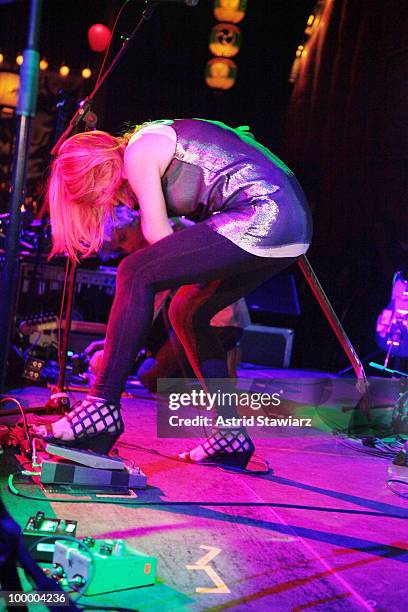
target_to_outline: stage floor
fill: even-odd
[[[256,455],[270,463],[273,473],[265,477],[228,473],[217,468],[190,465],[144,451],[120,447],[120,454],[134,459],[148,476],[149,488],[138,493],[138,502],[169,502],[169,505],[126,507],[116,504],[34,502],[6,493],[7,463],[2,461],[2,493],[9,511],[21,525],[36,511],[78,521],[78,536],[125,538],[130,545],[158,559],[158,581],[156,586],[83,599],[92,604],[124,606],[135,610],[172,611],[270,610],[299,612],[308,609],[333,612],[365,610],[390,612],[405,609],[408,596],[408,502],[394,495],[385,484],[390,460],[359,453],[339,443],[330,432],[314,428],[301,435],[283,427],[273,437],[256,439]],[[136,398],[122,400],[126,429],[122,442],[152,448],[170,456],[194,446],[194,440],[156,438],[155,400],[146,392],[140,392]],[[27,388],[17,393],[35,406],[49,397],[48,390]],[[206,571],[190,569],[212,549],[214,557],[208,564],[215,572],[212,580]],[[217,581],[224,586],[217,592],[211,592]],[[252,373],[247,369],[239,371],[244,378]],[[261,468],[256,462],[251,468]]]

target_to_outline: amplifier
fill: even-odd
[[[30,263],[23,263],[21,267],[22,285],[21,289],[23,293],[27,293],[29,289],[29,282],[33,280],[37,280],[42,283],[48,282],[59,284],[64,281],[65,273],[64,267],[43,263],[38,264]],[[116,282],[116,268],[103,266],[95,270],[87,269],[78,267],[76,273],[76,289],[79,293],[83,286],[89,287],[94,286],[110,290],[111,294],[114,293]]]
[[[273,327],[261,325],[250,324],[244,331],[240,341],[241,357],[241,361],[267,366],[281,368],[289,368],[291,359],[292,350],[294,335],[294,330],[292,329]]]
[[[260,313],[269,313],[279,315],[288,315],[292,317],[299,317],[301,313],[297,292],[295,278],[293,273],[284,270],[265,282],[252,292],[245,298],[251,314]]]
[[[53,312],[59,312],[65,273],[64,267],[40,262],[38,265],[25,261],[20,266],[19,291],[19,299],[17,313],[19,319],[26,319],[31,315]],[[116,286],[116,268],[110,267],[100,267],[95,270],[78,267],[76,274],[74,307],[73,318],[85,321],[107,322]]]

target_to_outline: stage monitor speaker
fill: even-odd
[[[251,324],[245,329],[240,342],[241,356],[241,361],[278,368],[290,368],[290,363],[293,343],[294,333],[292,329],[281,328]]]
[[[285,270],[264,283],[246,297],[246,302],[251,313],[269,313],[275,315],[284,315],[292,317],[299,317],[301,312],[296,287],[294,274]]]

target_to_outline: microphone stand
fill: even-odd
[[[151,18],[157,6],[157,2],[146,0],[146,6],[139,21],[128,38],[124,40],[122,46],[91,92],[80,104],[78,109],[72,118],[67,128],[52,149],[51,156],[57,155],[60,148],[65,140],[78,131],[81,123],[86,117],[99,90],[110,76],[126,52],[130,47],[143,24]],[[45,409],[63,413],[69,409],[69,400],[65,388],[65,374],[67,351],[68,346],[75,284],[76,263],[72,262],[70,268],[70,277],[62,349],[60,356],[60,372],[57,386],[46,404]],[[13,315],[12,306],[16,302],[9,299],[11,292],[7,291],[7,287],[3,281],[2,293],[3,303],[0,307],[4,308],[4,301],[12,302],[6,314],[0,312],[3,316],[3,333],[0,328],[0,334],[5,335],[5,329],[8,337],[1,338],[0,349],[0,394],[3,389],[7,359],[8,347]],[[31,0],[29,49],[35,48],[34,41],[38,46],[38,28],[40,16],[40,9],[42,0]],[[7,252],[9,259],[14,258],[9,273],[9,277],[14,273],[16,265],[16,247],[9,248]],[[27,126],[22,146],[25,160],[28,156],[28,147],[29,143]],[[18,217],[17,215],[15,238],[16,244],[18,236]],[[16,158],[20,159],[21,152],[18,141]],[[31,96],[31,101],[34,106],[37,90],[34,88],[36,93]],[[14,208],[19,215],[19,198]],[[36,51],[37,65],[37,83],[38,81],[38,51]],[[21,178],[21,192],[24,182]],[[14,190],[16,200],[17,191],[16,186]],[[24,54],[25,61],[23,65],[28,63]],[[22,121],[29,118],[22,116]],[[10,234],[14,234],[10,227]]]
[[[39,77],[39,53],[38,49],[40,20],[42,9],[42,0],[31,0],[30,5],[29,24],[26,48],[23,55],[23,63],[20,74],[20,87],[18,100],[16,142],[14,155],[10,199],[10,220],[7,234],[5,263],[2,271],[0,289],[0,395],[4,390],[6,371],[12,325],[14,317],[17,298],[17,290],[19,270],[19,244],[20,210],[26,183],[28,153],[30,141],[31,123],[36,113],[36,107]]]
[[[52,157],[56,155],[64,141],[71,136],[89,111],[96,96],[99,90],[112,73],[128,49],[132,44],[139,30],[142,26],[144,22],[148,21],[152,16],[157,6],[155,2],[151,2],[147,0],[147,4],[138,23],[128,38],[124,40],[121,48],[99,80],[96,84],[92,92],[81,102],[79,107],[69,124],[67,128],[54,146],[51,152]]]
[[[86,120],[87,116],[91,111],[92,104],[99,90],[113,72],[125,53],[132,44],[138,32],[144,23],[150,19],[156,7],[156,3],[147,1],[146,7],[142,14],[141,18],[127,39],[123,42],[122,46],[102,76],[97,82],[93,90],[80,104],[78,109],[72,118],[67,128],[60,137],[51,152],[51,157],[57,155],[60,148],[65,140],[78,131],[77,129],[81,122]],[[67,356],[74,298],[75,281],[77,266],[76,262],[71,262],[70,266],[66,313],[61,352],[59,354],[59,375],[58,382],[45,406],[46,410],[51,410],[61,413],[69,411],[69,398],[65,388],[65,380]]]

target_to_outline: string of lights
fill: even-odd
[[[14,58],[12,53],[0,50],[0,106],[2,110],[2,116],[6,116],[8,109],[11,113],[16,107],[20,81],[19,72],[23,64],[23,54],[19,51]],[[83,80],[88,80],[93,76],[93,72],[88,64],[75,71],[66,61],[62,61],[59,65],[52,64],[46,57],[41,57],[39,64],[40,71],[43,73],[49,72],[58,73],[60,77],[64,79],[71,75],[77,77],[79,72]],[[111,32],[108,27],[100,23],[96,23],[89,27],[88,32],[88,43],[91,50],[96,54],[105,52],[111,39]]]
[[[6,55],[5,53],[0,52],[0,71],[9,70],[18,70],[23,64],[23,57],[22,53],[18,53],[14,60]],[[57,70],[62,77],[68,76],[71,72],[70,66],[64,62],[57,68],[50,65],[47,59],[44,56],[40,61],[39,66],[41,71],[53,70]],[[83,79],[88,79],[92,76],[92,72],[88,65],[81,69],[81,75]]]
[[[207,85],[211,88],[219,90],[228,90],[232,88],[236,81],[238,69],[236,62],[232,59],[239,53],[242,37],[240,28],[236,24],[241,22],[245,17],[247,5],[247,0],[215,0],[214,5],[214,16],[218,22],[212,29],[210,33],[209,48],[214,57],[208,60],[205,71],[205,80]]]

